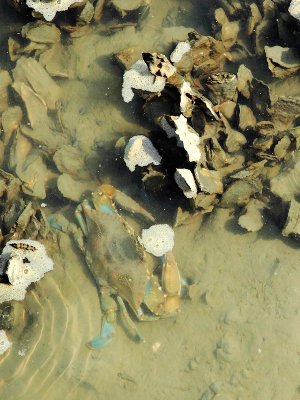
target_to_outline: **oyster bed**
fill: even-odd
[[[289,1],[255,1],[216,0],[209,7],[196,1],[99,1],[84,1],[67,11],[56,10],[53,22],[46,22],[21,2],[10,1],[20,12],[19,16],[6,6],[0,5],[0,18],[7,18],[9,31],[0,26],[5,54],[1,59],[0,84],[1,135],[0,139],[1,235],[2,248],[9,239],[27,238],[42,241],[54,263],[54,269],[31,288],[23,301],[0,304],[0,329],[6,331],[11,348],[0,356],[0,395],[6,399],[92,399],[105,398],[228,399],[296,399],[300,392],[297,373],[299,340],[300,276],[298,254],[300,232],[299,175],[300,60],[299,43],[300,22],[288,13]],[[148,323],[137,323],[146,343],[134,344],[119,326],[112,344],[99,351],[91,351],[85,345],[100,329],[101,312],[96,288],[82,256],[69,236],[50,227],[46,218],[56,216],[74,223],[74,211],[77,204],[102,183],[113,184],[149,209],[158,223],[174,225],[175,234],[175,254],[181,274],[191,284],[190,297],[181,302],[181,313],[175,317]]]

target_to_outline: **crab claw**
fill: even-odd
[[[146,210],[129,196],[128,196],[124,193],[113,186],[108,184],[102,184],[100,187],[100,192],[107,196],[113,201],[120,207],[130,212],[139,214],[141,215],[148,220],[149,220],[154,223],[155,219],[147,210]]]
[[[113,337],[115,333],[115,329],[113,325],[105,320],[104,320],[101,331],[101,334],[92,339],[87,345],[90,349],[100,349],[104,347],[111,342]]]

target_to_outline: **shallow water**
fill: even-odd
[[[100,331],[101,315],[97,290],[83,257],[69,236],[58,232],[58,242],[48,246],[55,263],[55,269],[30,289],[23,302],[14,302],[14,318],[13,327],[8,335],[13,344],[10,350],[0,357],[0,398],[7,400],[17,399],[46,400],[116,399],[247,400],[296,400],[300,398],[299,383],[300,269],[298,242],[284,237],[270,217],[263,229],[257,233],[247,233],[239,227],[233,214],[224,208],[202,218],[195,216],[189,224],[175,228],[175,243],[174,252],[182,275],[196,283],[193,299],[182,301],[181,310],[177,317],[146,323],[137,323],[145,342],[138,344],[131,340],[118,322],[113,343],[97,351],[90,350],[85,344]],[[156,197],[145,195],[114,149],[116,139],[148,132],[150,125],[141,111],[140,99],[126,105],[121,98],[122,72],[112,59],[112,54],[124,48],[134,46],[143,51],[155,51],[169,54],[178,40],[185,40],[188,32],[197,30],[204,34],[210,34],[211,16],[206,0],[165,1],[153,0],[150,13],[139,31],[129,26],[111,36],[102,35],[105,27],[101,24],[68,44],[70,54],[69,77],[57,79],[62,91],[61,122],[64,137],[87,158],[87,165],[95,172],[86,189],[94,190],[96,182],[112,183],[141,201],[155,213],[158,221],[172,223],[177,195]],[[18,32],[25,21],[5,5],[0,5],[0,21],[1,67],[9,70],[15,66],[7,57],[7,39],[12,32]],[[76,202],[65,200],[51,185],[46,198],[37,201],[46,204],[46,213],[60,210],[71,219]],[[263,63],[260,68],[256,66],[261,78],[267,66]],[[293,88],[299,95],[300,89]]]

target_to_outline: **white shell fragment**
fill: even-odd
[[[126,103],[130,102],[134,98],[134,93],[132,89],[138,89],[143,91],[154,92],[160,92],[164,89],[165,85],[165,78],[161,77],[154,77],[149,70],[147,64],[141,59],[133,64],[130,70],[125,72],[123,78],[122,95],[123,99]]]
[[[4,354],[11,346],[11,342],[8,339],[5,331],[4,330],[0,330],[0,355]]]
[[[138,135],[131,138],[128,142],[125,148],[124,155],[124,160],[126,164],[130,171],[134,171],[136,166],[142,166],[140,167],[146,166],[150,164],[159,165],[161,161],[161,157],[155,148],[150,140],[146,136]]]
[[[174,231],[169,225],[165,224],[156,224],[147,229],[142,229],[142,236],[140,240],[146,251],[158,257],[162,256],[172,249],[174,245]]]
[[[178,168],[177,167],[174,177],[177,184],[187,198],[193,198],[197,196],[197,188],[194,177],[191,171],[187,169],[183,168],[182,169]]]
[[[176,63],[180,61],[184,55],[185,54],[191,50],[191,46],[189,42],[187,41],[183,41],[185,42],[179,42],[171,54],[170,57],[171,62]]]
[[[59,0],[48,2],[50,1],[46,2],[41,0],[26,0],[26,2],[27,6],[33,9],[37,12],[43,15],[44,19],[47,21],[52,21],[55,16],[57,12],[64,11],[65,11],[73,4],[79,1],[77,0]]]
[[[186,94],[193,95],[193,90],[192,90],[190,82],[184,81],[183,82],[180,88],[180,109],[182,113],[185,117],[189,117],[192,115],[193,105],[191,98]]]
[[[300,4],[299,0],[292,0],[291,2],[288,10],[289,12],[292,16],[300,21]]]
[[[10,284],[0,284],[0,303],[12,300],[23,300],[25,296],[27,287],[33,282],[37,282],[43,277],[45,273],[53,269],[53,262],[47,255],[44,246],[39,242],[27,239],[25,240],[12,240],[7,242],[0,257],[0,271],[6,270],[6,274]]]
[[[283,236],[295,235],[298,239],[300,236],[300,204],[296,200],[292,199],[290,203],[290,207],[288,213],[287,219],[286,220],[285,225],[282,231]]]
[[[199,147],[200,141],[199,135],[197,133],[192,127],[188,125],[187,120],[183,115],[178,116],[166,116],[162,117],[160,122],[163,129],[167,134],[168,137],[176,137],[178,146],[183,147],[187,154],[189,162],[196,162],[200,160],[201,154]]]

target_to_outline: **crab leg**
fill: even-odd
[[[102,184],[100,187],[100,192],[106,195],[120,207],[132,213],[141,215],[152,222],[154,222],[155,218],[146,210],[134,200],[129,196],[128,196],[119,190],[118,190],[111,185],[107,184]]]
[[[90,349],[100,349],[104,347],[111,342],[113,337],[115,333],[115,329],[113,325],[106,320],[105,316],[102,324],[101,333],[101,334],[92,339],[87,345]]]
[[[99,335],[94,338],[87,344],[89,348],[94,349],[100,349],[104,347],[111,342],[113,337],[115,334],[115,329],[114,324],[116,320],[117,305],[114,299],[111,297],[109,289],[106,287],[101,287],[99,291],[100,295],[100,302],[101,308],[104,314],[102,324],[101,331],[100,335]]]
[[[138,330],[128,314],[127,310],[122,298],[119,296],[117,296],[117,300],[120,308],[120,314],[123,318],[123,321],[128,332],[136,341],[141,342],[145,342],[145,340]]]

